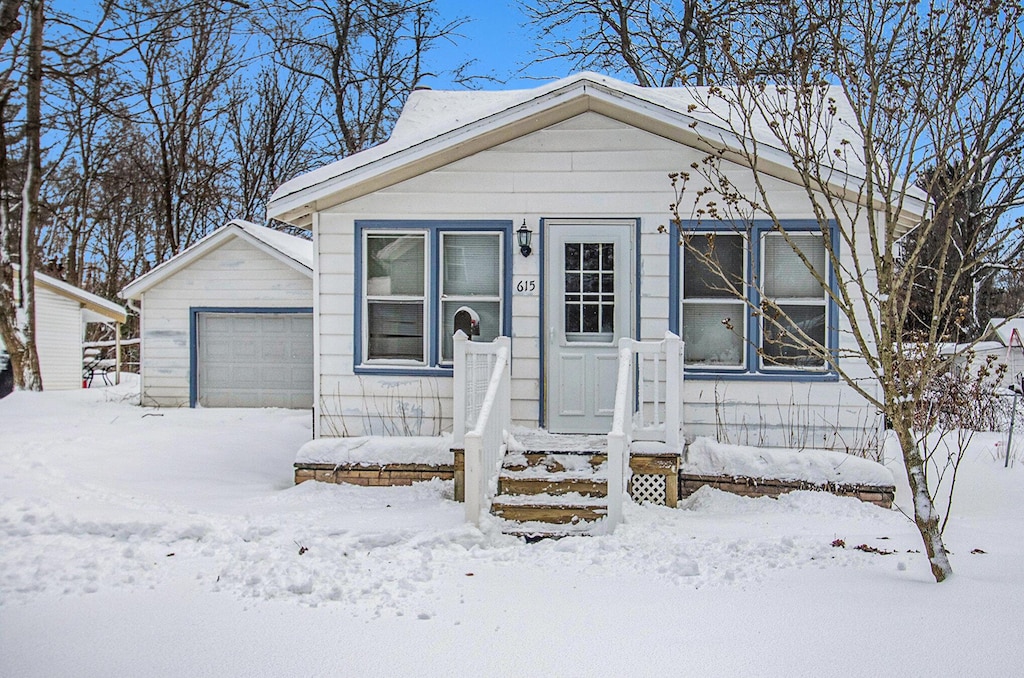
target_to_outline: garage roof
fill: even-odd
[[[313,259],[313,243],[308,240],[243,220],[236,219],[217,229],[177,255],[136,279],[122,289],[120,295],[126,299],[140,299],[142,294],[154,286],[233,238],[240,238],[312,279]]]

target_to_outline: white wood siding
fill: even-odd
[[[239,238],[233,238],[144,293],[142,300],[142,405],[171,406],[187,406],[189,402],[189,382],[190,370],[189,335],[190,307],[260,308],[265,307],[312,307],[312,282],[310,278]]]
[[[669,326],[669,237],[658,229],[669,224],[673,192],[668,176],[702,160],[703,153],[591,112],[319,213],[317,222],[319,384],[319,435],[329,436],[401,428],[411,433],[430,434],[451,429],[451,378],[353,375],[354,222],[359,219],[510,219],[516,229],[524,220],[534,232],[534,255],[524,259],[513,242],[513,279],[540,278],[540,220],[556,218],[638,218],[640,222],[640,338],[660,339]],[[722,426],[738,433],[759,424],[760,418],[771,419],[771,444],[786,444],[782,436],[795,416],[839,422],[840,437],[852,438],[861,421],[875,414],[837,383],[732,382],[718,385],[719,401],[715,404],[716,382],[694,380],[685,385],[687,434],[721,434]],[[540,296],[512,296],[512,415],[516,424],[536,427],[540,411]],[[763,178],[780,197],[775,207],[780,218],[812,218],[800,188],[767,177]],[[417,414],[398,425],[382,421],[406,403]],[[737,166],[732,180],[742,189],[751,190],[750,171]],[[814,433],[814,442],[828,443],[828,435]]]
[[[80,389],[82,385],[82,358],[83,324],[82,308],[79,302],[57,294],[37,284],[35,290],[36,316],[36,343],[40,364],[42,382],[44,390],[59,390]]]

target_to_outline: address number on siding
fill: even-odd
[[[513,286],[514,294],[518,295],[533,296],[538,295],[538,287],[536,279],[528,278],[515,279]]]

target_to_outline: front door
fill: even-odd
[[[634,282],[633,221],[558,221],[545,223],[545,362],[546,426],[551,432],[572,433],[607,433],[611,427],[617,375],[617,343],[619,338],[633,336],[633,286]]]

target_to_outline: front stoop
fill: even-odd
[[[491,514],[502,521],[503,532],[532,539],[601,533],[607,512],[607,456],[603,449],[579,449],[587,446],[567,445],[570,449],[555,449],[515,451],[506,455],[498,480],[498,494],[492,502]],[[634,475],[629,489],[636,500],[675,506],[678,499],[678,456],[667,453],[631,454],[630,466]],[[464,501],[464,452],[457,449],[453,451],[455,475],[455,494],[457,500]]]
[[[502,521],[502,532],[532,539],[594,534],[602,530],[607,513],[607,459],[603,451],[591,450],[556,451],[512,452],[506,455],[498,479],[498,494],[492,502],[491,514]]]

